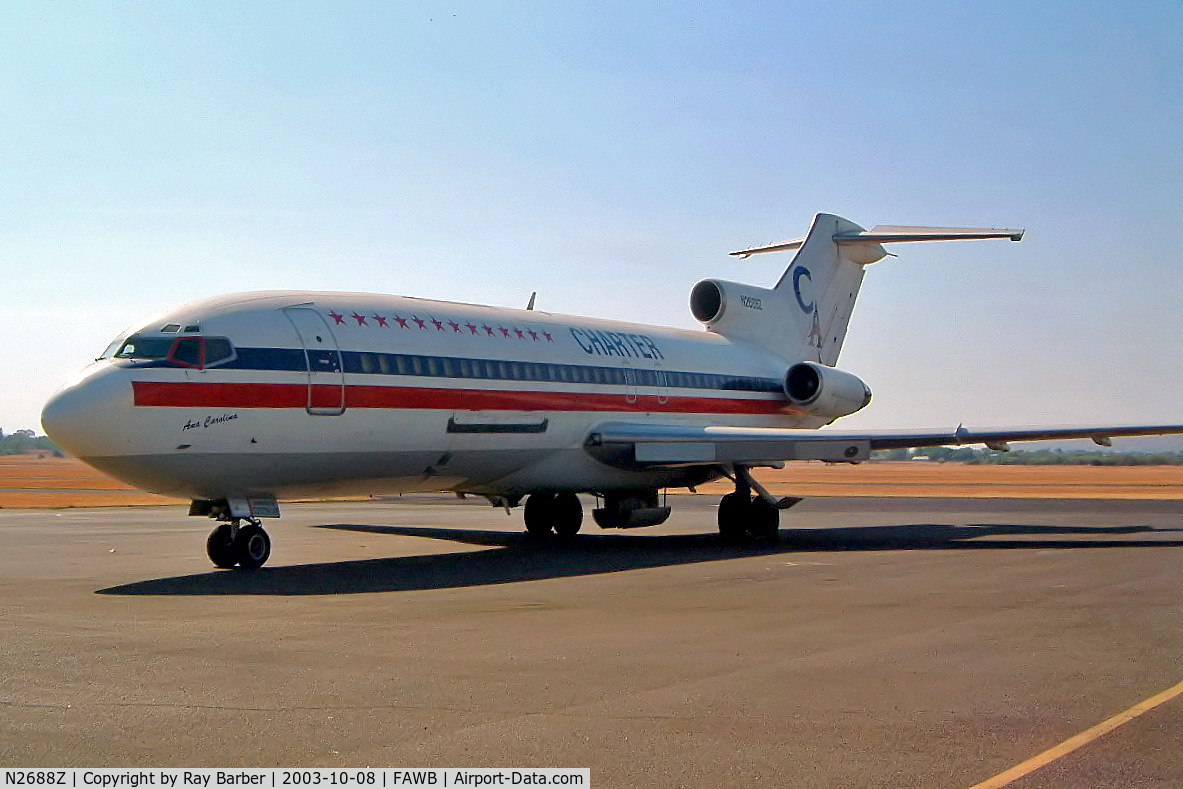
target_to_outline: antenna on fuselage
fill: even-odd
[[[533,311],[537,294],[537,290],[531,293],[526,309],[528,311]]]

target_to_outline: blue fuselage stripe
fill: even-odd
[[[383,376],[405,376],[481,380],[499,380],[556,383],[600,384],[656,388],[775,393],[783,391],[779,379],[700,372],[566,364],[544,362],[349,351],[317,351],[312,363],[317,371]],[[303,349],[281,348],[236,348],[236,357],[215,366],[220,369],[307,372],[308,360]],[[137,366],[174,366],[164,359],[133,364]]]

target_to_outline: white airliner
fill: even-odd
[[[578,493],[593,493],[603,505],[592,514],[603,529],[660,525],[670,513],[658,493],[728,476],[736,488],[719,502],[718,526],[725,539],[776,539],[780,511],[800,499],[772,497],[750,471],[791,460],[862,461],[875,449],[980,443],[1005,450],[1009,441],[1086,437],[1106,446],[1112,436],[1183,433],[1183,425],[1097,426],[1066,428],[844,432],[815,430],[868,405],[872,393],[860,379],[835,367],[866,266],[884,258],[886,242],[1022,237],[1022,230],[880,226],[868,231],[834,215],[818,214],[805,238],[732,254],[798,250],[785,273],[771,290],[709,278],[694,286],[690,307],[706,332],[368,293],[266,291],[201,300],[161,313],[127,331],[44,406],[44,429],[62,448],[98,469],[147,491],[192,499],[191,513],[219,520],[206,545],[215,566],[257,568],[269,558],[270,541],[259,519],[280,516],[277,501],[283,497],[433,491],[479,494],[508,509],[525,500],[525,525],[530,534],[574,535],[584,519]]]

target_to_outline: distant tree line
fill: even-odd
[[[1107,466],[1183,465],[1183,452],[1116,452],[1112,451],[1045,449],[1032,451],[1018,450],[1004,452],[966,447],[934,447],[914,450],[902,449],[872,452],[872,460],[927,460],[931,462],[954,462],[983,465],[1082,465]]]
[[[58,457],[62,457],[65,455],[60,448],[46,436],[38,436],[31,430],[19,430],[7,435],[0,429],[0,455],[26,454],[41,451],[47,451]]]

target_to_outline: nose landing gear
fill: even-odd
[[[208,499],[196,499],[191,502],[189,516],[206,516],[219,522],[207,538],[207,554],[214,565],[219,568],[228,569],[238,566],[244,569],[256,569],[264,564],[270,556],[271,539],[262,526],[259,518],[280,517],[279,507],[274,495],[260,493],[244,498]]]
[[[240,525],[240,519],[219,523],[210,534],[207,540],[207,555],[216,567],[228,569],[237,565],[244,569],[256,569],[264,564],[269,557],[271,548],[270,538],[257,519],[250,518],[245,524]]]

